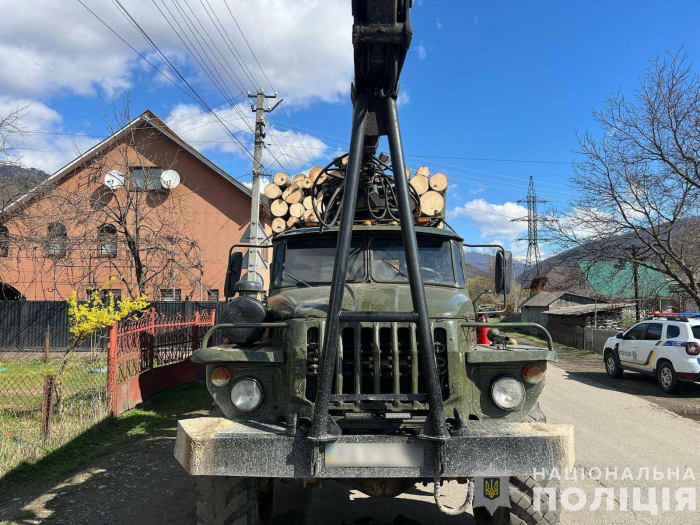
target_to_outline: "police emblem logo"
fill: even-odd
[[[484,497],[490,500],[494,500],[500,496],[500,478],[496,477],[491,477],[483,479],[483,487]]]

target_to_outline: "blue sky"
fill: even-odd
[[[539,196],[561,206],[572,194],[566,184],[577,144],[575,131],[596,130],[590,112],[612,91],[632,92],[651,57],[683,46],[693,60],[700,56],[697,34],[700,6],[697,2],[621,1],[609,2],[501,1],[414,1],[412,16],[414,39],[402,77],[401,124],[409,167],[424,165],[447,174],[452,182],[448,195],[449,221],[470,243],[500,241],[520,255],[527,246],[515,240],[525,233],[525,223],[513,224],[509,219],[525,213],[515,201],[526,196],[528,176],[534,176]],[[19,104],[29,104],[32,151],[25,154],[25,162],[52,171],[91,143],[83,134],[105,135],[101,105],[128,88],[133,96],[131,115],[136,115],[148,108],[173,124],[174,128],[232,175],[250,181],[250,161],[192,101],[139,58],[77,2],[34,0],[21,4],[0,0],[0,58],[6,66],[0,74],[0,111]],[[229,2],[210,1],[254,79],[269,88],[227,10],[228,4],[274,87],[286,101],[270,122],[270,148],[290,172],[309,168],[346,149],[350,126],[349,84],[352,77],[350,0]],[[239,135],[244,144],[251,143],[242,119],[223,103],[225,99],[190,56],[160,14],[145,2],[122,2],[184,74],[205,100],[243,130]],[[111,3],[95,0],[83,1],[157,66],[165,66]],[[228,56],[243,81],[240,86],[227,85],[232,93],[256,87]],[[255,25],[255,12],[260,7],[268,14],[264,28]],[[205,24],[209,21],[197,0],[188,0]],[[280,169],[269,154],[265,160],[271,173]],[[292,133],[289,116],[299,134]],[[175,9],[173,0],[161,3]],[[214,27],[207,26],[216,40]]]

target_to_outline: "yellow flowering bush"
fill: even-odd
[[[145,310],[149,304],[145,295],[132,299],[127,298],[116,301],[111,291],[107,301],[103,301],[99,294],[116,279],[112,277],[98,289],[92,292],[88,301],[83,304],[78,303],[77,292],[73,291],[71,295],[67,300],[69,307],[68,313],[69,317],[69,329],[71,337],[71,344],[74,348],[87,338],[100,330],[107,328],[113,324]]]

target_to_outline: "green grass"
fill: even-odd
[[[118,448],[148,436],[158,435],[160,431],[172,426],[177,419],[205,411],[211,406],[212,399],[204,384],[198,383],[191,383],[180,387],[155,394],[141,405],[117,418],[109,417],[98,422],[69,441],[58,446],[54,444],[41,447],[41,453],[38,457],[26,460],[20,464],[15,466],[0,479],[0,486],[12,484],[35,485],[48,481],[52,481],[72,473],[99,457],[109,453]],[[0,436],[0,443],[7,438]]]

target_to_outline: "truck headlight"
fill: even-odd
[[[513,410],[523,402],[525,393],[524,385],[518,379],[508,376],[497,379],[493,384],[491,390],[492,399],[499,408],[506,410]]]
[[[238,410],[244,412],[250,412],[256,409],[261,405],[263,397],[262,389],[259,383],[253,379],[248,378],[237,381],[233,386],[231,392],[231,400],[234,407]]]

